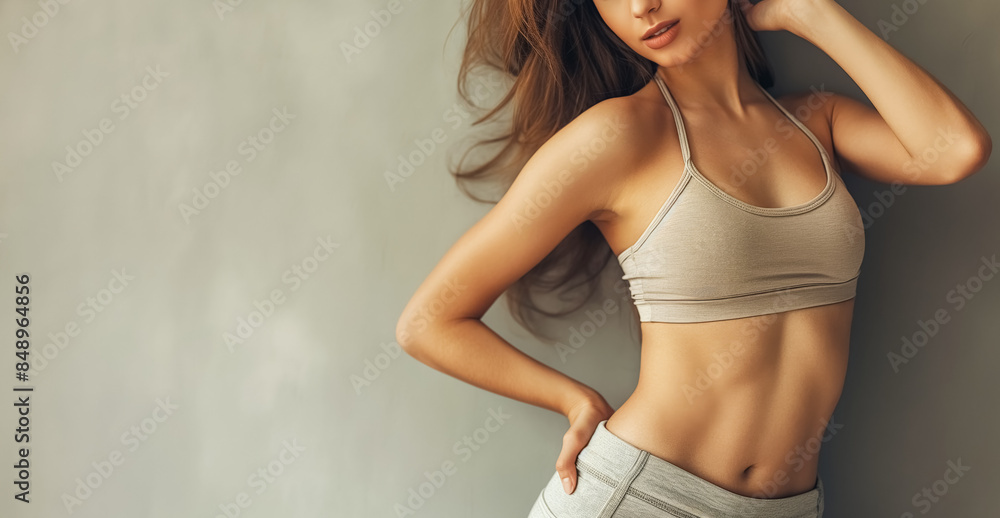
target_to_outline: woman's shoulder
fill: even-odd
[[[664,113],[669,114],[669,109],[655,85],[651,82],[631,95],[609,98],[599,102],[583,112],[577,119],[587,124],[603,123],[609,120],[615,120],[626,131],[640,133],[655,129],[662,125]]]
[[[557,133],[558,141],[586,156],[606,155],[610,162],[618,165],[618,170],[626,171],[639,164],[647,157],[650,146],[676,131],[667,106],[648,92],[650,84],[633,94],[602,100],[581,113]]]
[[[669,139],[676,131],[668,106],[641,92],[631,95],[606,99],[590,107],[561,128],[538,149],[528,169],[552,178],[542,178],[541,182],[573,182],[575,198],[601,200],[593,204],[597,209],[590,219],[607,219],[608,215],[617,213],[624,193],[632,189],[634,178],[648,167],[658,154],[649,150],[662,148],[663,139]]]

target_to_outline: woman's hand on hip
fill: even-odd
[[[572,494],[576,487],[577,475],[575,463],[578,455],[589,442],[600,422],[607,419],[614,413],[614,409],[600,395],[595,392],[590,396],[585,398],[575,405],[565,414],[571,424],[563,439],[563,446],[556,463],[556,468],[566,494]]]

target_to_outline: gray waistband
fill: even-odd
[[[588,469],[596,470],[610,480],[604,480],[617,486],[626,478],[637,463],[642,464],[641,471],[631,481],[628,492],[648,501],[649,497],[697,516],[710,516],[724,518],[749,518],[753,517],[784,518],[817,517],[822,516],[823,496],[822,482],[817,476],[817,485],[810,491],[789,497],[770,499],[746,497],[729,491],[697,476],[667,461],[629,444],[609,431],[601,421],[587,447],[583,449],[578,457],[578,468],[583,471],[585,477]]]

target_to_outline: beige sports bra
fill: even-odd
[[[844,301],[854,297],[865,246],[861,213],[816,136],[758,84],[761,90],[818,148],[828,180],[823,190],[812,200],[792,207],[769,208],[750,205],[727,194],[702,175],[692,161],[681,112],[660,76],[654,78],[672,111],[686,165],[679,181],[639,239],[617,256],[642,322],[704,322],[768,314]]]

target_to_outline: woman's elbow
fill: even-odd
[[[966,166],[962,168],[960,174],[948,183],[956,183],[982,170],[988,164],[992,151],[992,139],[988,133],[984,132],[975,141],[975,145],[970,146],[969,150],[966,154],[967,158],[965,162]]]
[[[412,356],[416,350],[419,339],[418,333],[415,331],[417,327],[412,318],[408,317],[404,314],[397,322],[395,333],[396,341],[403,350]]]

